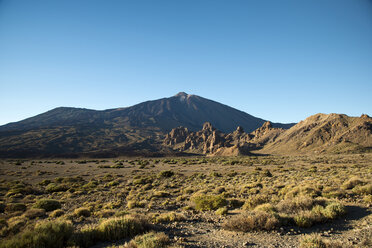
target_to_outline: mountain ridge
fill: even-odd
[[[223,132],[231,132],[238,126],[243,126],[245,130],[252,131],[261,126],[266,120],[258,118],[223,104],[198,96],[180,92],[174,96],[160,99],[147,101],[128,107],[103,110],[95,110],[82,108],[60,107],[21,121],[0,126],[0,157],[17,156],[52,155],[98,153],[104,151],[108,153],[115,150],[115,154],[128,153],[138,153],[140,147],[148,152],[160,150],[159,145],[167,132],[178,126],[185,126],[192,130],[197,130],[201,128],[204,122],[211,122],[217,128]],[[284,127],[292,126],[294,124],[281,124],[273,124]]]

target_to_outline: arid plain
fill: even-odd
[[[370,247],[372,234],[371,191],[372,154],[328,155],[217,157],[124,158],[108,159],[73,159],[53,160],[49,159],[1,160],[1,177],[0,198],[2,247],[18,247],[28,240],[40,236],[55,247],[195,247]]]

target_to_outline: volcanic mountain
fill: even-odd
[[[130,107],[104,110],[100,111],[87,109],[61,107],[21,121],[0,126],[0,157],[9,157],[50,156],[69,156],[82,155],[111,156],[133,154],[144,155],[159,151],[164,135],[174,127],[183,126],[191,130],[200,130],[205,122],[210,122],[215,127],[223,132],[232,132],[238,125],[250,132],[262,126],[266,121],[220,103],[202,97],[181,92],[172,97],[144,102]],[[289,128],[294,124],[287,124],[273,123],[274,127]]]

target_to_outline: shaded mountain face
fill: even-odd
[[[140,103],[131,107],[112,109],[100,111],[77,108],[57,108],[42,114],[21,121],[0,126],[0,157],[51,156],[82,154],[84,155],[97,154],[102,156],[109,155],[115,156],[119,155],[148,153],[161,151],[160,145],[165,134],[175,127],[184,126],[191,130],[197,130],[202,128],[204,122],[209,122],[223,132],[231,132],[238,126],[242,126],[245,130],[252,131],[261,126],[266,121],[238,110],[211,100],[181,92],[173,97]],[[274,124],[274,126],[288,128],[294,124]]]
[[[278,136],[275,141],[269,143],[264,147],[263,152],[280,154],[301,153],[318,153],[327,152],[334,153],[357,152],[369,151],[372,150],[372,118],[366,115],[362,115],[361,117],[351,117],[341,114],[318,114],[311,116],[295,125]]]

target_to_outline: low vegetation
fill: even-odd
[[[372,220],[370,209],[372,205],[371,154],[343,156],[314,156],[284,157],[280,156],[220,157],[142,158],[106,160],[93,159],[89,160],[39,161],[21,160],[21,166],[14,167],[15,161],[0,161],[4,175],[0,175],[0,247],[54,247],[89,247],[102,243],[108,245],[117,243],[125,247],[178,247],[195,245],[207,247],[229,245],[229,238],[220,238],[217,244],[210,241],[198,244],[200,238],[205,239],[224,229],[234,232],[243,232],[269,233],[285,235],[311,234],[293,240],[292,247],[339,247],[340,243],[352,247],[369,247],[367,236]],[[339,234],[354,224],[358,239],[351,242],[346,238],[340,242],[317,235],[329,227],[336,228],[340,224]],[[264,241],[255,241],[259,247],[267,245]],[[27,182],[19,179],[28,176]],[[355,215],[351,221],[350,210]],[[54,166],[60,166],[59,172]],[[361,213],[355,218],[356,212]]]

